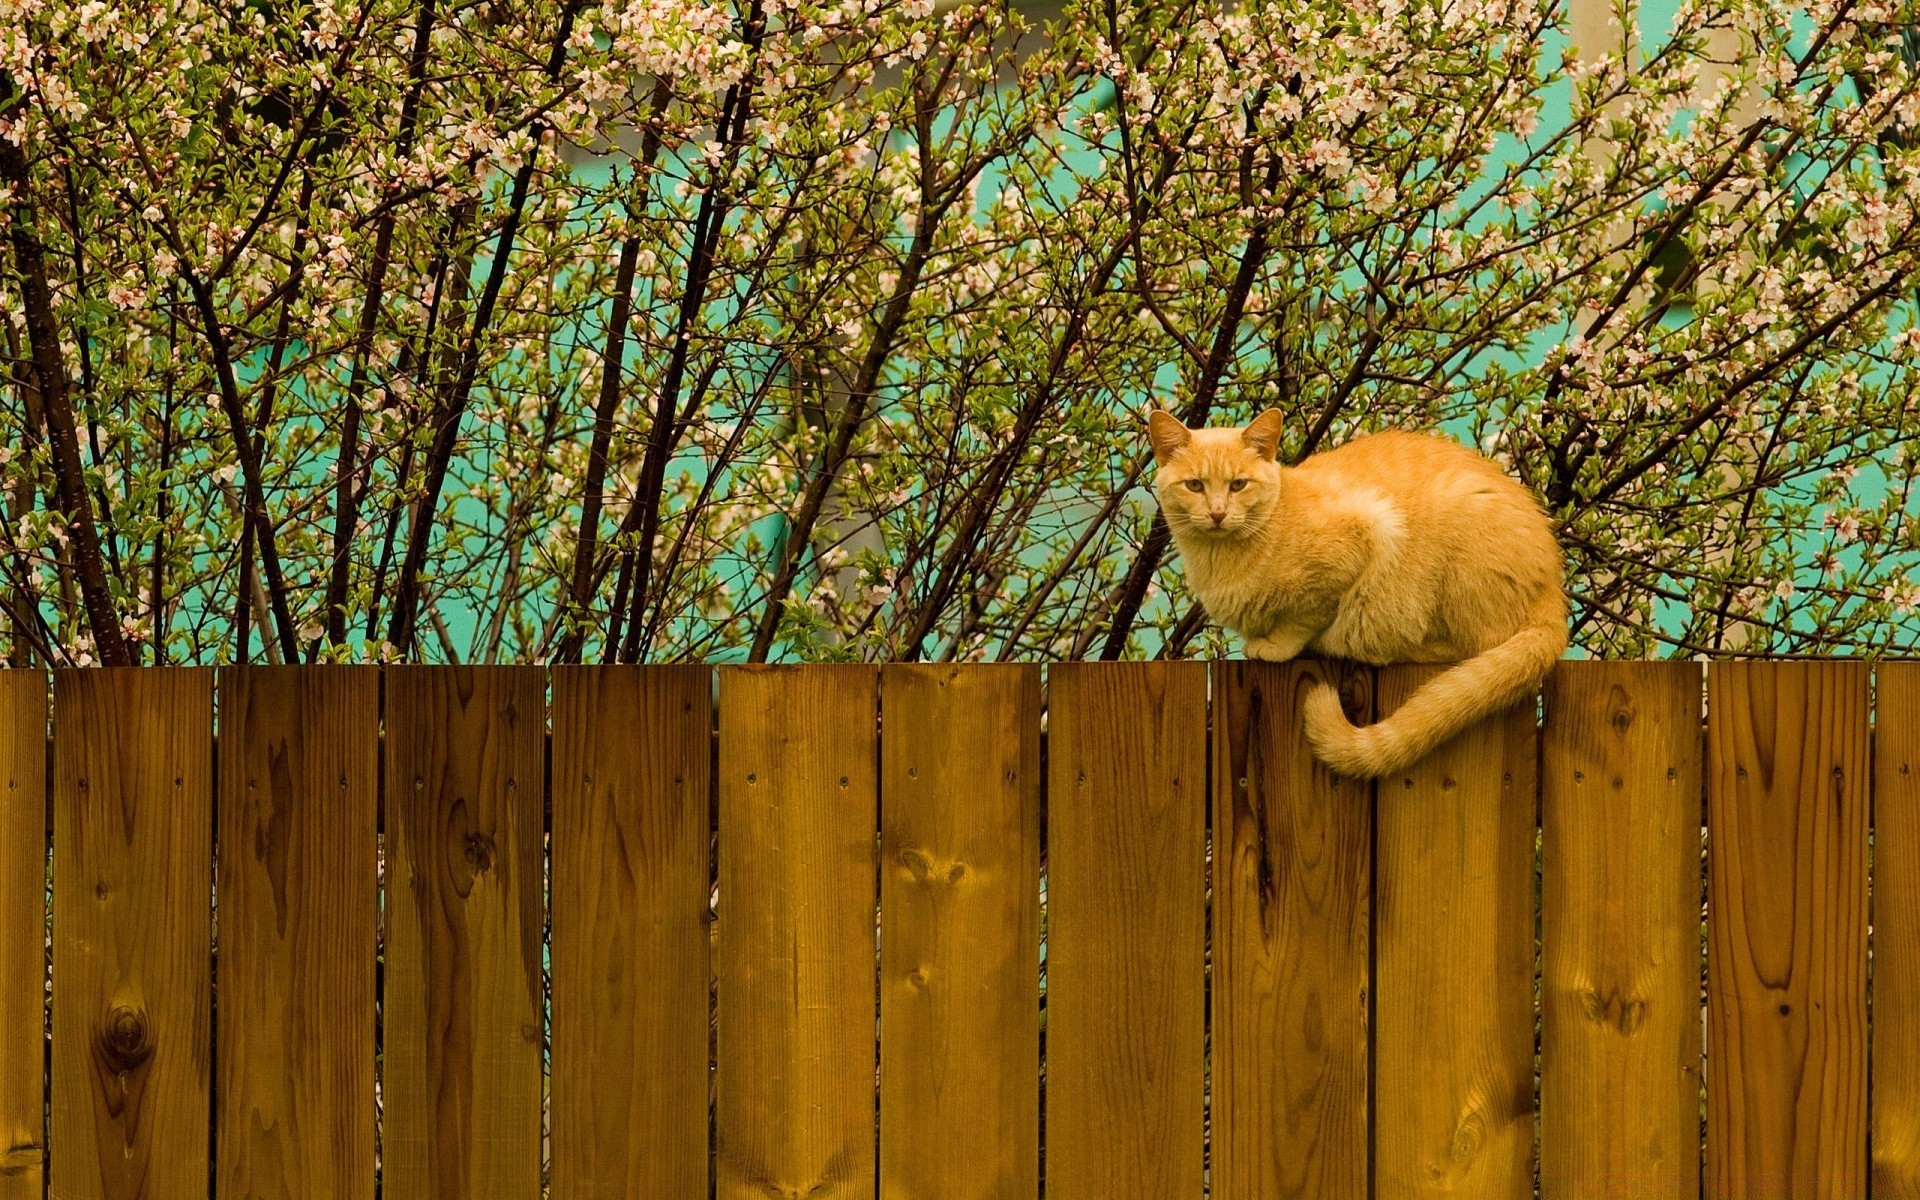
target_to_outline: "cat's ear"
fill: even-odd
[[[1279,409],[1269,409],[1259,415],[1242,430],[1242,442],[1264,459],[1272,462],[1277,456],[1284,417]]]
[[[1148,423],[1149,438],[1157,465],[1163,464],[1174,454],[1190,442],[1192,434],[1178,419],[1168,412],[1157,408],[1150,411]]]

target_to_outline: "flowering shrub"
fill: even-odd
[[[1707,0],[1610,45],[1571,46],[1561,11],[1542,0],[1311,0],[1233,5],[1075,0],[1044,23],[1008,1],[254,0],[0,0],[0,503],[0,647],[17,662],[106,663],[231,660],[1115,657],[1224,651],[1186,594],[1145,488],[1144,410],[1158,402],[1195,424],[1285,410],[1291,459],[1376,427],[1440,427],[1477,442],[1540,492],[1562,529],[1579,643],[1594,653],[1853,652],[1914,643],[1920,624],[1913,472],[1920,103],[1912,29],[1920,5]]]

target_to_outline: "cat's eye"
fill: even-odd
[[[1243,478],[1238,478],[1231,481],[1230,485],[1230,491],[1234,492],[1238,492],[1244,489],[1248,484],[1250,480]]]
[[[1205,484],[1203,480],[1197,479],[1189,479],[1184,482],[1186,488],[1190,491],[1195,493],[1199,493],[1205,491]]]

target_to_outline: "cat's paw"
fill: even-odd
[[[1291,631],[1279,631],[1264,637],[1247,637],[1243,645],[1247,658],[1270,662],[1288,662],[1298,657],[1311,639],[1311,634],[1297,634]]]

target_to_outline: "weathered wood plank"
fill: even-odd
[[[828,1200],[872,1195],[875,1181],[876,970],[875,913],[877,812],[876,669],[858,665],[721,669],[719,673],[719,925],[717,974],[717,1195],[722,1200],[799,1196]]]
[[[541,1174],[543,839],[546,673],[537,667],[393,667],[386,670],[387,940],[383,1011],[383,1179],[387,1194],[431,1200],[523,1200],[537,1195]]]
[[[1882,663],[1877,671],[1873,811],[1873,885],[1872,1091],[1871,1106],[1872,1194],[1879,1200],[1920,1200],[1920,662]]]
[[[1202,1187],[1207,687],[1206,664],[1190,662],[1059,664],[1049,669],[1047,1142],[1046,1185],[1051,1200],[1126,1200],[1199,1196]]]
[[[43,1200],[45,1178],[45,937],[47,866],[47,676],[40,671],[0,669],[0,1200]]]
[[[204,1200],[208,1193],[212,846],[213,826],[213,674],[210,670],[119,668],[57,671],[54,678],[55,784],[54,1007],[49,1193],[60,1200]]]
[[[555,1200],[698,1200],[708,1195],[709,873],[712,677],[702,666],[558,668],[552,674],[553,781],[552,846],[552,1193]]]
[[[1537,776],[1535,711],[1529,702],[1464,733],[1403,774],[1377,781],[1376,956],[1375,1196],[1382,1200],[1435,1196],[1497,1200],[1526,1200],[1533,1192],[1533,865]],[[1392,713],[1435,668],[1391,666],[1379,673],[1377,709]]]
[[[882,755],[880,1193],[883,1200],[1010,1200],[1038,1195],[1040,670],[1037,666],[889,666],[882,671]]]
[[[1547,683],[1543,792],[1541,1190],[1543,1200],[1588,1200],[1594,1196],[1695,1197],[1700,1189],[1700,870],[1702,677],[1697,663],[1588,661],[1562,664]]]
[[[1866,1191],[1866,983],[1869,670],[1863,662],[1714,663],[1709,672],[1709,1004],[1707,1193],[1747,1200],[1856,1200]]]
[[[1338,778],[1313,759],[1302,736],[1301,702],[1309,689],[1329,678],[1343,687],[1354,720],[1372,719],[1372,675],[1364,669],[1337,670],[1329,663],[1275,664],[1235,661],[1214,665],[1213,758],[1214,863],[1212,1029],[1212,1194],[1225,1200],[1364,1197],[1368,1187],[1368,1010],[1372,868],[1372,790],[1366,781]]]
[[[379,702],[378,668],[339,666],[321,670],[299,667],[239,667],[220,670],[219,906],[217,1184],[220,1194],[257,1200],[372,1200],[374,1180],[374,1070]]]

